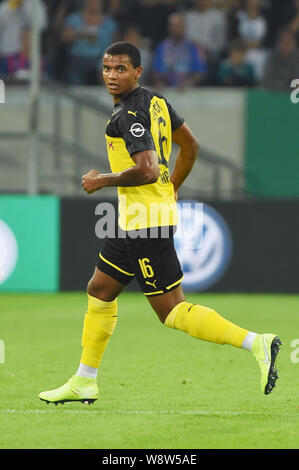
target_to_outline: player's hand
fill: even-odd
[[[81,185],[87,194],[91,194],[96,191],[100,189],[104,186],[103,181],[101,181],[101,174],[96,170],[91,170],[86,174],[82,176],[82,180]]]
[[[176,203],[178,200],[178,191],[174,191],[174,196]]]

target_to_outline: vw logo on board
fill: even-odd
[[[202,291],[208,288],[217,282],[223,275],[228,267],[232,257],[232,238],[230,230],[227,224],[221,215],[213,208],[206,204],[202,204],[202,211],[201,215],[197,207],[199,203],[191,200],[191,211],[189,208],[189,214],[190,221],[186,220],[186,210],[183,205],[189,201],[178,201],[178,229],[180,224],[188,226],[187,233],[192,226],[194,231],[192,238],[193,242],[190,245],[190,237],[184,236],[184,230],[178,230],[174,238],[174,242],[184,275],[182,283],[183,287],[189,291]]]

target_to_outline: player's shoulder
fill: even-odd
[[[154,90],[139,86],[124,100],[124,107],[122,115],[128,118],[137,117],[143,120],[143,123],[150,125],[152,118],[157,116],[161,111],[165,119],[170,118],[172,130],[174,131],[183,124],[184,120],[176,111],[166,98],[160,93]]]
[[[145,112],[149,111],[150,106],[152,101],[155,97],[162,99],[167,102],[166,98],[159,93],[153,90],[151,90],[145,87],[139,86],[124,100],[124,108],[127,110],[131,110],[132,108],[142,110]]]

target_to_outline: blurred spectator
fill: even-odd
[[[226,12],[227,30],[227,38],[228,42],[230,42],[235,39],[239,37],[238,26],[238,19],[237,15],[241,8],[241,3],[243,6],[243,1],[241,0],[234,0],[236,1],[232,1],[230,6],[227,10]]]
[[[43,0],[48,8],[49,16],[50,20],[54,19],[57,15],[59,16],[62,12],[63,15],[71,13],[75,11],[79,11],[83,8],[84,4],[84,0]],[[121,0],[103,0],[103,11],[109,15],[114,16],[119,11]]]
[[[122,22],[129,23],[133,22],[139,29],[143,37],[148,38],[151,42],[153,49],[163,40],[166,38],[167,32],[168,16],[177,9],[181,2],[181,0],[127,0],[119,3],[122,5],[120,19]]]
[[[267,30],[267,23],[265,19],[261,13],[261,0],[246,0],[246,6],[244,10],[240,10],[237,14],[238,22],[238,31],[240,36],[246,43],[247,47],[252,48],[257,48],[262,44],[266,34]]]
[[[8,57],[20,53],[22,46],[22,39],[21,41],[22,32],[25,28],[29,27],[31,23],[31,0],[5,0],[0,5],[0,57]],[[44,4],[41,1],[39,15],[40,23],[40,28],[42,32],[47,27],[47,12]]]
[[[285,29],[280,33],[276,48],[269,56],[266,63],[264,74],[261,85],[267,89],[280,91],[285,90],[289,90],[291,82],[294,78],[299,78],[299,52],[296,43],[295,35],[291,30]]]
[[[102,0],[85,0],[83,10],[73,13],[66,18],[65,25],[62,34],[62,40],[68,45],[69,59],[67,74],[67,80],[70,85],[94,85],[98,83],[99,79],[99,75],[98,71],[99,65],[99,61],[106,47],[114,40],[117,30],[117,23],[110,16],[102,14]]]
[[[263,47],[270,49],[274,48],[277,40],[278,32],[282,26],[285,22],[285,17],[289,18],[289,14],[292,0],[261,0],[260,9],[261,14],[265,20],[267,25],[267,29],[266,34],[263,40]]]
[[[199,85],[203,80],[207,71],[205,62],[199,48],[192,42],[186,39],[185,32],[185,26],[183,17],[180,14],[174,13],[169,17],[168,27],[169,25],[169,35],[163,42],[159,44],[156,50],[154,58],[153,68],[155,75],[155,83],[158,88],[165,86],[170,86],[182,89],[187,86],[192,86]]]
[[[299,0],[294,0],[293,3],[293,15],[292,19],[288,25],[291,31],[295,34],[297,42],[297,46],[299,43]]]
[[[119,0],[109,0],[105,3],[107,3],[107,5],[105,5],[104,11],[107,11],[108,14],[112,16],[115,16],[118,12],[120,8],[120,5],[121,1]]]
[[[48,0],[48,6],[49,16],[51,19],[51,27],[56,28],[62,25],[66,17],[70,14],[81,10],[83,6],[83,0]]]
[[[150,75],[152,63],[152,52],[150,46],[150,42],[148,38],[143,38],[137,26],[133,25],[128,25],[125,29],[124,33],[121,40],[129,42],[133,44],[140,50],[141,56],[141,62],[143,69],[142,78],[141,76],[140,83],[143,84],[150,82]]]
[[[14,82],[27,82],[30,78],[31,69],[30,71],[31,63],[30,52],[31,44],[31,38],[30,29],[27,28],[22,31],[21,38],[21,51],[15,54],[5,57],[0,60],[0,73],[9,76],[8,80],[10,79]],[[42,74],[46,72],[44,63],[45,62],[41,61],[41,72]]]
[[[266,36],[268,26],[266,20],[261,11],[261,0],[246,0],[245,5],[245,9],[237,12],[238,32],[240,38],[245,42],[247,49],[246,59],[253,65],[257,79],[260,80],[263,74],[264,67],[267,56],[267,51],[263,46],[263,42]]]
[[[185,13],[186,35],[187,39],[196,43],[204,49],[207,55],[208,59],[217,60],[226,47],[226,17],[223,11],[213,8],[211,0],[194,0],[192,8]]]
[[[241,0],[212,0],[212,6],[215,8],[220,9],[226,12],[227,12],[233,8],[238,7],[239,7],[240,1]]]
[[[256,82],[254,73],[254,69],[251,64],[246,61],[246,48],[242,40],[235,40],[231,45],[229,51],[229,57],[221,62],[219,72],[219,79],[220,85],[235,87],[246,87],[255,85]]]
[[[185,16],[186,26],[186,35],[188,39],[196,43],[204,52],[207,60],[208,76],[207,80],[209,85],[213,85],[217,84],[218,69],[219,63],[226,48],[226,42],[227,28],[226,15],[223,11],[212,7],[212,0],[194,0],[192,8],[186,12]]]
[[[46,49],[47,61],[49,65],[49,73],[52,79],[60,81],[67,81],[66,77],[68,64],[68,46],[62,40],[62,33],[66,17],[72,13],[80,10],[83,0],[47,0],[48,13],[50,19],[48,33],[46,40]]]
[[[51,26],[56,22],[58,18],[62,21],[66,15],[79,10],[82,8],[83,0],[44,0],[48,10],[49,21]]]

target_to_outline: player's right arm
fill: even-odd
[[[142,185],[151,184],[157,181],[160,174],[160,170],[158,162],[158,158],[157,154],[155,150],[144,150],[131,155],[132,160],[134,161],[135,165],[129,168],[118,173],[112,173],[108,176],[106,186],[137,186]]]
[[[156,182],[159,176],[160,172],[157,153],[153,150],[144,150],[132,155],[132,159],[136,165],[117,173],[100,174],[97,170],[92,170],[82,177],[82,181],[81,185],[86,193],[90,194],[104,187],[125,187],[145,185]]]
[[[172,173],[170,179],[173,185],[176,198],[177,200],[177,193],[179,188],[182,184],[191,171],[198,153],[199,143],[186,123],[184,123],[172,133],[172,138],[173,142],[177,144],[179,148],[174,168]]]

